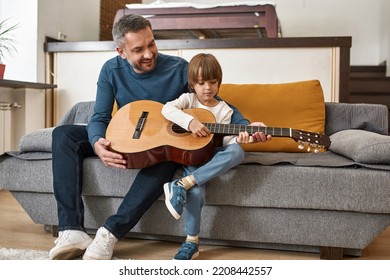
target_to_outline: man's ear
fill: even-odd
[[[127,57],[125,51],[124,52],[123,48],[117,47],[116,49],[118,53],[122,58],[122,59],[126,59]]]

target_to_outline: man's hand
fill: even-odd
[[[242,144],[253,143],[260,142],[264,142],[268,141],[272,139],[272,136],[270,135],[266,135],[262,132],[257,132],[251,135],[250,136],[248,132],[240,132],[239,136],[237,138],[237,143]],[[260,122],[255,122],[250,124],[250,125],[255,126],[266,126],[264,123]]]
[[[97,154],[104,164],[105,166],[109,166],[114,167],[125,169],[127,166],[127,162],[123,157],[123,156],[117,153],[107,150],[111,143],[110,142],[110,141],[103,138],[100,138],[94,145],[94,150],[96,154]]]

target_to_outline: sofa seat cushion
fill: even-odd
[[[390,164],[390,136],[386,135],[380,135],[380,134],[363,130],[351,129],[347,130],[343,130],[331,135],[332,145],[329,150],[349,158],[357,162],[372,164]]]
[[[206,188],[206,205],[227,205],[239,207],[249,207],[335,210],[374,213],[390,213],[390,188],[388,188],[388,171],[356,166],[353,161],[328,151],[324,153],[312,154],[294,153],[299,155],[293,165],[286,161],[269,165],[261,165],[253,158],[254,154],[263,157],[270,153],[253,153],[249,161],[208,182]],[[50,172],[41,172],[51,168],[51,160],[31,161],[23,160],[3,154],[0,158],[0,185],[4,186],[13,191],[47,193],[53,193],[52,177]],[[83,195],[93,197],[124,197],[138,173],[138,169],[126,169],[108,168],[96,157],[85,159],[84,166],[84,180]],[[318,166],[323,161],[336,161],[343,167],[334,167]],[[312,156],[317,157],[318,163],[313,162]],[[20,176],[20,170],[25,170],[23,176]],[[291,156],[287,161],[294,161],[290,152]],[[160,200],[165,199],[162,194]]]
[[[321,85],[318,80],[310,80],[290,83],[274,84],[222,84],[220,90],[219,94],[224,100],[237,107],[244,116],[252,122],[259,121],[263,122],[270,127],[282,127],[295,129],[318,133],[324,133],[325,127],[325,105],[323,93]],[[306,150],[299,149],[297,143],[291,138],[278,138],[274,137],[272,141],[264,143],[248,144],[243,146],[246,151],[290,152],[305,152]]]
[[[255,163],[243,164],[216,178],[206,184],[206,205],[228,205],[240,207],[290,208],[336,210],[376,213],[390,213],[390,190],[388,186],[388,171],[356,167],[352,161],[345,158],[344,167],[335,167],[315,166],[313,162],[306,164],[303,159],[297,161],[297,165],[286,163],[280,163],[266,166]],[[82,193],[87,196],[103,196],[124,197],[139,171],[131,168],[125,170],[105,167],[98,158],[89,158],[85,161],[84,170],[84,180],[85,186]],[[329,161],[341,162],[343,157],[329,152],[308,155],[320,156],[317,162],[321,162],[321,157]],[[258,153],[263,156],[268,153]],[[160,199],[164,200],[164,194]]]
[[[308,166],[304,167],[287,164],[283,164],[260,167],[256,164],[239,165],[230,172],[212,180],[206,187],[206,205],[233,205],[239,207],[250,207],[300,209],[334,210],[367,213],[390,214],[390,188],[388,188],[388,171],[377,170],[364,168],[358,169],[354,166],[339,168]]]
[[[315,154],[289,153],[284,154],[297,155],[296,165],[282,162],[264,166],[258,163],[249,163],[243,164],[216,178],[206,184],[206,205],[228,205],[240,207],[248,207],[316,209],[350,211],[376,213],[390,213],[390,201],[386,198],[390,196],[390,190],[388,186],[388,171],[365,168],[354,165],[353,161],[328,151],[328,152]],[[130,169],[124,170],[113,168],[108,169],[96,158],[88,158],[85,162],[85,186],[83,190],[84,195],[91,196],[109,196],[124,197],[139,170]],[[339,166],[331,167],[321,166],[322,162],[337,162]],[[275,153],[251,153],[252,158],[256,154],[261,158]],[[164,194],[160,199],[164,200]],[[255,162],[253,158],[249,160]]]

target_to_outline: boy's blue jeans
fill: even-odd
[[[87,157],[96,156],[89,142],[86,127],[79,125],[63,125],[55,128],[53,132],[52,149],[53,156],[52,161],[54,194],[57,201],[58,213],[58,231],[73,229],[74,230],[84,230],[84,205],[81,196],[82,192],[83,172],[83,160]],[[171,162],[163,162],[147,168],[141,169],[123,200],[116,214],[109,217],[103,226],[119,239],[125,236],[137,223],[146,211],[158,197],[162,196],[163,190],[163,184],[172,180],[173,175],[179,166],[178,164]]]
[[[191,174],[195,177],[197,184],[187,191],[185,219],[185,231],[187,235],[195,236],[199,234],[200,228],[201,214],[205,199],[205,183],[212,179],[217,177],[225,173],[232,168],[240,164],[244,160],[245,152],[239,144],[230,144],[228,146],[217,148],[213,158],[205,164],[201,166],[184,166],[184,172],[183,176],[187,176]]]

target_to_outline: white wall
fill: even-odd
[[[283,36],[288,37],[323,36],[352,36],[351,60],[351,64],[356,65],[377,65],[385,59],[379,55],[380,39],[380,32],[379,28],[380,20],[380,0],[325,0],[278,0],[276,5],[277,13],[281,23]]]
[[[99,41],[100,4],[100,0],[82,0],[82,2],[78,0],[38,0],[38,43],[39,47],[38,56],[38,69],[41,69],[38,73],[38,81],[44,81],[44,57],[43,46],[46,36],[59,39],[59,33],[66,35],[65,41]]]
[[[43,46],[46,35],[57,39],[58,32],[62,32],[67,35],[66,41],[95,41],[99,40],[99,32],[100,0],[82,0],[82,6],[80,0],[0,0],[0,19],[9,18],[20,26],[14,33],[17,39],[17,46],[18,50],[17,54],[12,57],[8,57],[5,61],[7,65],[5,79],[17,80],[35,82],[45,82],[44,55]]]
[[[17,24],[20,26],[12,33],[15,35],[17,52],[11,56],[7,56],[3,61],[6,65],[6,69],[4,77],[6,79],[10,79],[35,82],[37,75],[37,14],[37,0],[0,0],[0,19],[9,19],[9,24]]]

